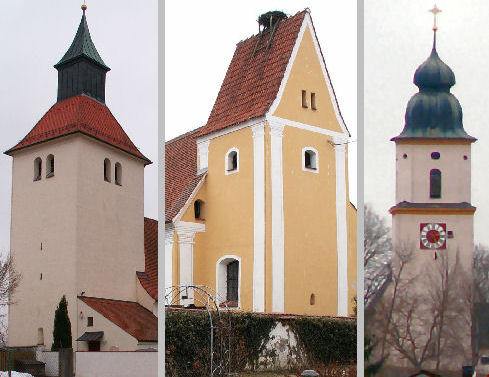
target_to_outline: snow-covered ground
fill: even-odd
[[[27,373],[12,371],[11,373],[11,377],[33,377],[31,374]],[[0,377],[8,377],[9,375],[7,371],[0,371]]]

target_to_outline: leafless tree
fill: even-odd
[[[413,247],[394,251],[391,285],[376,308],[376,319],[381,325],[377,327],[385,336],[382,350],[400,359],[408,360],[415,371],[424,368],[438,370],[442,368],[459,368],[470,353],[470,325],[471,281],[470,276],[461,266],[457,252],[445,251],[438,256],[436,262],[420,266],[414,264],[419,262],[413,256]],[[450,259],[447,254],[453,255]]]
[[[366,204],[364,208],[364,275],[365,275],[364,284],[365,289],[364,294],[364,302],[366,309],[373,302],[378,295],[382,293],[384,287],[390,281],[392,272],[390,262],[392,250],[392,245],[390,228],[385,223],[385,219],[381,218],[372,208],[370,204]]]
[[[489,302],[489,247],[481,244],[475,245],[474,256],[474,302]]]
[[[21,275],[15,268],[14,260],[10,255],[5,258],[0,260],[0,347],[6,346],[7,336],[7,323],[6,319],[7,315],[7,307],[10,305],[15,304],[15,293],[22,279]]]

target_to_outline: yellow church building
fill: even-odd
[[[352,315],[356,290],[356,210],[348,198],[347,146],[350,134],[342,118],[308,9],[289,17],[281,12],[269,12],[259,17],[260,33],[238,43],[213,108],[205,125],[165,143],[165,288],[180,285],[204,285],[216,291],[219,302],[230,307],[246,311],[345,316]],[[186,306],[194,304],[192,294],[180,297],[180,304]]]

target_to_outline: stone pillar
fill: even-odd
[[[282,141],[284,125],[270,122],[271,148],[271,178],[272,224],[272,312],[284,312],[285,308],[284,301],[284,240],[283,197],[283,166]]]
[[[165,257],[164,261],[165,279],[165,292],[169,287],[173,286],[173,252],[174,234],[174,230],[172,226],[168,226],[170,227],[165,227]]]
[[[206,229],[204,224],[179,221],[175,226],[175,229],[178,235],[179,255],[179,286],[185,286],[194,285],[193,271],[194,267],[193,248],[195,235],[198,231],[202,232]],[[180,304],[185,305],[189,305],[194,303],[193,290],[183,291],[180,298]]]
[[[261,312],[265,312],[265,164],[264,141],[264,122],[256,125],[252,126],[253,138],[254,198],[254,247],[253,270],[253,311]]]
[[[335,159],[336,181],[336,211],[337,233],[337,250],[338,270],[337,281],[338,286],[337,301],[338,301],[337,312],[339,316],[348,316],[348,254],[347,242],[348,240],[347,234],[346,195],[347,186],[346,188],[346,140],[343,138],[335,138]]]

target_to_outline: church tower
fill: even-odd
[[[144,236],[143,189],[144,167],[151,162],[137,149],[105,104],[105,76],[109,70],[97,51],[89,33],[84,4],[82,18],[71,46],[55,67],[58,71],[58,90],[57,101],[20,142],[4,153],[12,157],[11,253],[17,270],[22,274],[22,280],[14,298],[15,303],[9,307],[8,346],[51,346],[54,312],[61,297],[66,294],[73,335],[73,348],[78,349],[76,340],[81,317],[78,296],[85,296],[135,301],[137,294],[136,271],[144,271]]]
[[[473,219],[476,209],[471,203],[471,144],[477,140],[464,130],[462,119],[462,109],[458,99],[449,91],[455,84],[455,76],[451,68],[440,59],[436,47],[436,24],[435,22],[433,46],[430,56],[416,69],[413,82],[420,89],[408,102],[405,115],[405,127],[399,135],[390,139],[396,143],[396,205],[390,209],[392,216],[392,230],[394,249],[412,252],[411,260],[407,269],[405,277],[418,279],[418,284],[414,279],[409,290],[419,297],[419,305],[430,305],[423,298],[429,296],[429,284],[419,283],[440,271],[444,262],[450,269],[457,263],[464,271],[467,281],[471,281],[474,243],[473,238]],[[470,324],[460,331],[465,354],[464,363],[470,363]],[[462,286],[458,295],[462,296]]]

